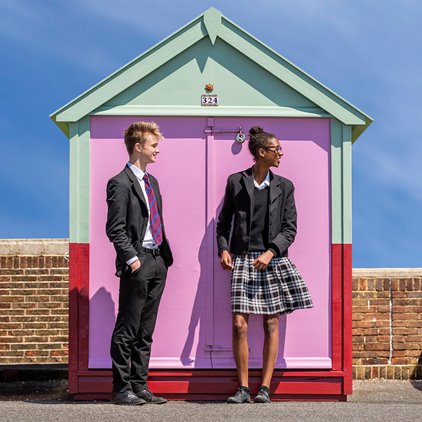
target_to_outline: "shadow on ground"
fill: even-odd
[[[56,380],[26,381],[0,382],[0,401],[14,401],[18,400],[20,401],[41,402],[46,401],[71,402],[73,401],[72,397],[68,392],[68,382],[64,379],[60,379]]]
[[[353,387],[354,389],[353,395],[348,397],[348,401],[352,403],[422,403],[422,380],[394,381],[396,380],[365,380],[361,381],[354,381]],[[82,403],[87,403],[89,402],[74,401],[72,397],[68,392],[68,385],[67,380],[61,379],[56,380],[30,381],[0,382],[0,401],[16,401],[43,404]],[[98,401],[98,403],[107,403],[107,401]]]
[[[411,382],[414,387],[414,388],[418,389],[422,391],[422,353],[421,353],[418,359],[417,363],[413,372],[411,376]]]

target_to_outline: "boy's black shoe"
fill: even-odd
[[[147,388],[141,391],[136,391],[136,395],[141,399],[143,399],[146,403],[153,404],[163,404],[167,402],[166,398],[156,396]]]
[[[141,398],[140,398],[131,391],[129,390],[130,391],[126,391],[119,393],[112,393],[112,396],[111,401],[113,404],[122,405],[142,405],[146,403],[146,401]]]

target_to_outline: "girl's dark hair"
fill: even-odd
[[[258,153],[258,148],[264,148],[268,145],[268,141],[277,137],[271,133],[265,132],[263,128],[258,126],[253,126],[249,131],[249,141],[248,145],[250,153],[254,156],[255,160],[259,158]]]

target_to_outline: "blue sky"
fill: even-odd
[[[422,163],[422,135],[418,125],[422,116],[422,47],[422,2],[418,0],[240,0],[211,1],[203,0],[118,0],[0,0],[0,70],[2,98],[0,104],[0,198],[0,238],[68,237],[68,190],[69,152],[66,138],[47,116],[54,111],[210,7],[215,6],[225,15],[269,46],[374,118],[374,122],[353,147],[353,267],[422,267]]]

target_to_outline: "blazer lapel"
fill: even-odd
[[[251,223],[253,212],[254,203],[253,199],[254,185],[254,181],[253,176],[252,167],[242,172],[243,173],[242,182],[249,196],[250,203],[249,218]]]
[[[134,173],[132,172],[128,166],[125,166],[125,171],[128,177],[131,181],[133,186],[134,186],[135,192],[141,202],[148,209],[144,195],[141,188],[138,180]]]
[[[281,195],[282,191],[280,184],[274,177],[273,173],[270,170],[270,184],[269,201],[271,205],[280,195]]]
[[[243,176],[242,181],[249,195],[252,204],[254,185],[252,168],[246,169],[248,170],[243,171]]]

